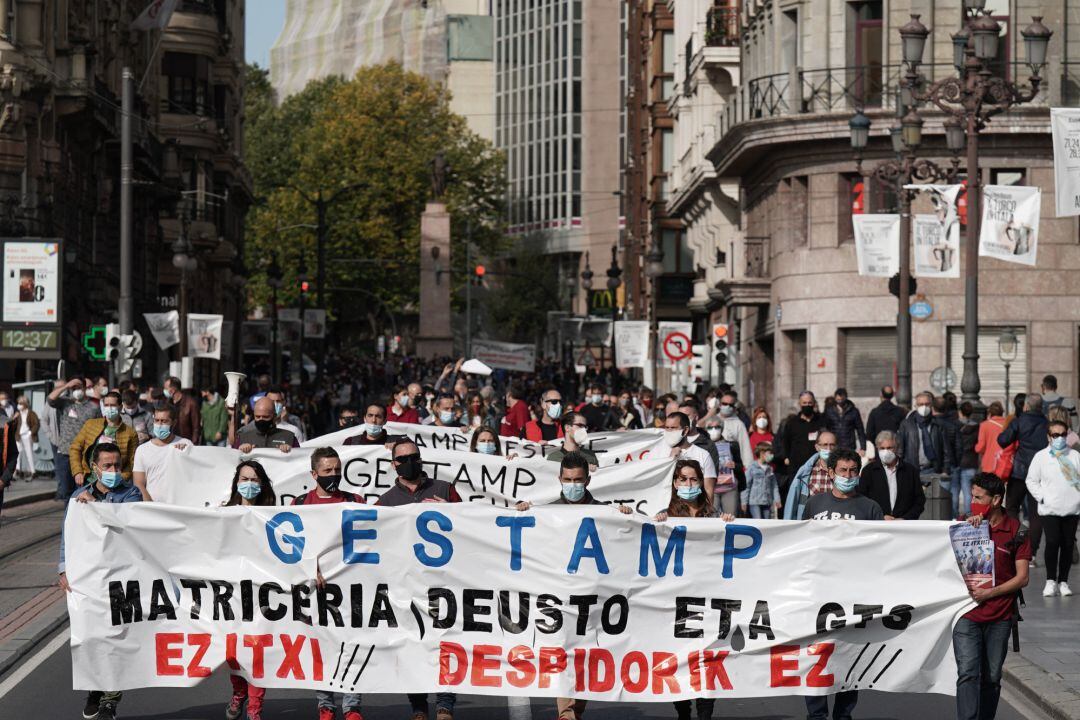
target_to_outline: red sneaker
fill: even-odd
[[[336,720],[336,713],[334,709],[319,707],[319,720]]]
[[[344,720],[363,720],[362,714],[357,710],[349,710],[344,713]]]

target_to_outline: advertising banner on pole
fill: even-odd
[[[953,694],[957,677],[951,630],[958,616],[974,607],[952,552],[947,522],[914,523],[745,521],[678,518],[663,523],[603,506],[537,507],[525,513],[483,504],[378,507],[354,504],[271,507],[185,508],[156,503],[71,503],[64,526],[73,680],[75,690],[197,686],[216,674],[236,673],[259,687],[362,693],[451,692],[502,696],[565,697],[616,702],[829,694],[856,688],[889,692]]]
[[[4,252],[3,305],[3,322],[9,323],[57,324],[58,319],[60,291],[59,280],[59,266],[60,260],[59,243],[53,242],[7,240],[3,245]]]
[[[852,216],[859,275],[874,277],[890,277],[899,271],[900,216],[895,214],[856,215]]]
[[[905,186],[905,190],[913,190],[927,194],[934,207],[934,214],[914,214],[912,220],[914,260],[914,276],[929,278],[960,278],[960,223],[957,207],[957,199],[964,186],[958,185],[911,184]]]
[[[1054,154],[1055,186],[1055,207],[1057,217],[1075,216],[1080,214],[1080,108],[1052,108],[1050,112]]]
[[[1036,264],[1041,201],[1041,191],[1038,187],[1022,186],[986,186],[983,190],[983,209],[979,243],[979,255],[996,258],[1008,262],[1032,266]]]
[[[175,310],[161,313],[144,313],[144,317],[155,340],[161,349],[166,350],[180,342],[179,313]]]
[[[672,368],[681,361],[688,360],[692,355],[692,326],[691,322],[671,321],[660,321],[658,325],[658,333],[656,355],[660,367]]]
[[[491,368],[497,368],[520,372],[535,372],[536,352],[536,344],[520,344],[501,342],[492,340],[472,338],[471,347],[473,356]]]
[[[644,368],[648,362],[649,332],[649,321],[616,321],[615,326],[616,366],[623,368]]]
[[[219,315],[188,313],[187,318],[188,348],[188,356],[195,358],[220,359],[223,316]]]

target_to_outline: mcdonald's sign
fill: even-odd
[[[589,291],[587,298],[589,314],[610,317],[613,311],[618,308],[618,299],[614,291],[607,289]]]

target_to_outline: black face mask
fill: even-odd
[[[331,493],[337,491],[341,479],[341,475],[328,475],[326,476],[317,476],[316,480],[321,488],[326,492]]]
[[[360,424],[360,420],[359,416],[340,417],[340,427],[345,428],[355,427]]]
[[[807,416],[813,415],[814,411],[813,406],[801,406],[801,414]]]
[[[262,434],[269,434],[274,428],[274,424],[273,420],[265,420],[267,419],[259,420],[257,418],[254,422],[257,431]]]
[[[410,482],[415,482],[422,476],[422,464],[419,458],[413,458],[411,457],[397,465],[397,472],[400,477]]]

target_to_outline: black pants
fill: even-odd
[[[1037,553],[1041,543],[1042,533],[1042,524],[1038,513],[1037,502],[1027,491],[1024,479],[1020,478],[1011,478],[1006,485],[1005,509],[1008,515],[1015,519],[1019,519],[1020,509],[1025,503],[1029,522],[1028,536],[1033,553]]]
[[[1042,522],[1045,533],[1045,553],[1044,557],[1047,579],[1062,582],[1067,582],[1072,561],[1073,548],[1080,515],[1074,515],[1062,517],[1046,515],[1042,517]]]
[[[707,698],[696,698],[696,703],[697,711],[699,720],[704,720],[712,717],[715,703],[715,699]],[[691,720],[691,709],[692,701],[688,700],[682,700],[674,702],[678,720]]]

